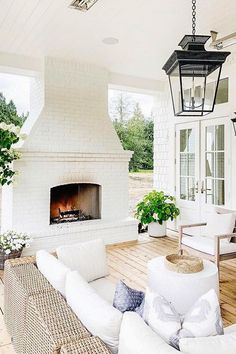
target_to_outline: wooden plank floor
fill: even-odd
[[[110,274],[109,279],[115,283],[120,279],[124,280],[127,284],[135,288],[144,290],[146,285],[147,277],[147,262],[151,259],[158,256],[175,252],[177,248],[177,241],[174,239],[169,237],[158,239],[153,239],[144,235],[138,242],[134,242],[110,246],[107,247],[108,253],[108,258],[110,270]],[[236,260],[221,262],[220,272],[221,270],[220,292],[221,308],[225,326],[236,323]],[[14,351],[10,343],[10,338],[5,328],[3,320],[3,292],[4,288],[3,279],[3,272],[0,272],[0,354],[14,354]]]

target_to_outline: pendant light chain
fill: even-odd
[[[192,0],[192,29],[193,41],[195,41],[196,27],[196,0]]]

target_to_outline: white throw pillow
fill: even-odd
[[[207,223],[204,233],[203,231],[203,235],[210,238],[214,238],[216,235],[220,235],[229,234],[233,233],[235,226],[236,214],[234,213],[229,213],[221,214],[214,212],[207,215]],[[229,239],[224,239],[229,242],[231,240]]]
[[[73,311],[89,331],[94,335],[100,337],[102,341],[104,341],[113,353],[117,353],[118,349],[119,335],[122,318],[122,314],[110,304],[99,296],[93,288],[82,277],[76,270],[72,272],[68,273],[66,280],[66,300]]]
[[[65,287],[66,275],[71,270],[67,267],[55,257],[46,251],[45,250],[41,250],[36,252],[36,263],[39,270],[51,284],[56,290],[58,290],[65,298]]]
[[[97,279],[107,276],[109,273],[108,269],[106,251],[105,246],[103,240],[99,239],[97,240],[89,241],[67,246],[62,246],[57,248],[56,250],[59,261],[60,260],[67,266],[72,270],[77,270],[82,276],[86,281],[90,282]]]
[[[236,354],[236,333],[232,333],[230,334],[226,334],[222,336],[205,337],[197,338],[188,338],[180,339],[180,349],[182,353],[189,354]]]
[[[179,350],[179,339],[187,337],[205,337],[223,334],[223,326],[218,299],[217,295],[213,289],[208,292],[199,298],[185,315],[178,314],[174,307],[165,299],[157,293],[155,293],[147,289],[145,298],[144,313],[143,317],[147,324],[168,343]]]

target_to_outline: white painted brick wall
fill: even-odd
[[[35,239],[34,246],[28,251],[32,253],[39,248],[55,249],[58,244],[82,241],[103,236],[106,243],[121,242],[137,238],[137,222],[128,218],[128,164],[131,154],[123,150],[108,115],[107,103],[108,91],[108,74],[106,70],[90,65],[71,62],[50,58],[45,61],[45,71],[44,78],[38,78],[33,82],[31,87],[32,91],[31,96],[34,108],[32,111],[33,119],[35,114],[41,113],[23,146],[21,160],[15,162],[14,167],[19,173],[16,184],[3,189],[2,229],[13,229],[30,233]],[[101,220],[88,221],[58,225],[49,225],[50,211],[50,188],[62,184],[83,182],[102,185],[102,201]]]

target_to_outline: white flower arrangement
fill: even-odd
[[[28,234],[24,233],[18,233],[14,231],[8,231],[0,235],[0,251],[2,251],[7,255],[14,251],[18,251],[24,248],[25,247],[30,247],[30,242],[31,244],[32,240]]]

